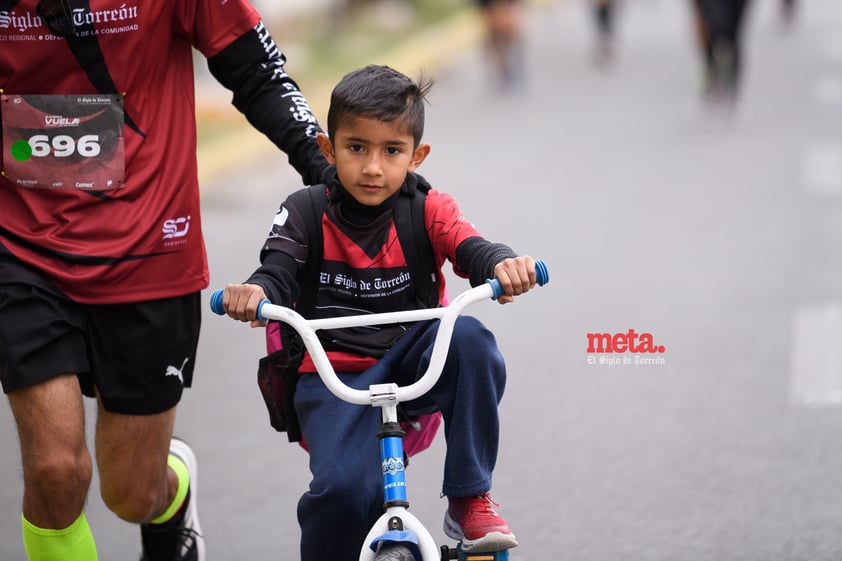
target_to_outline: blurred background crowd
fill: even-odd
[[[515,94],[528,86],[529,17],[553,4],[583,20],[589,32],[578,40],[581,53],[596,69],[609,70],[622,62],[623,43],[630,34],[624,11],[649,10],[657,17],[658,5],[668,0],[294,0],[288,1],[254,0],[288,61],[287,69],[296,79],[321,119],[331,87],[342,74],[358,66],[372,62],[391,64],[406,72],[435,73],[453,63],[465,51],[478,45],[484,54],[486,88],[493,93]],[[694,80],[692,87],[702,101],[726,113],[735,110],[747,69],[751,64],[748,43],[753,12],[771,5],[782,34],[796,25],[800,0],[674,0],[683,16],[670,23],[684,35],[691,52],[684,62]],[[228,106],[227,94],[209,75],[199,76],[200,144],[207,147],[240,126],[239,115]]]

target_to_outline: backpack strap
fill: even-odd
[[[286,323],[272,321],[266,329],[267,348],[270,354],[259,362],[258,383],[270,414],[271,425],[278,431],[286,432],[290,442],[302,442],[301,430],[293,399],[298,379],[298,372],[305,348],[301,337],[296,330]],[[311,288],[318,286],[318,271],[315,264],[321,261],[322,249],[322,219],[328,203],[326,185],[316,185],[293,192],[288,199],[302,215],[307,232],[308,248],[308,257],[301,272],[301,292],[295,310],[309,318],[315,308],[316,291]],[[280,339],[279,349],[275,337]]]
[[[322,184],[301,189],[290,195],[289,199],[302,214],[307,231],[308,246],[308,258],[301,272],[302,288],[296,307],[297,311],[306,317],[310,316],[315,309],[316,290],[305,289],[305,287],[318,287],[318,272],[316,264],[320,262],[323,252],[322,218],[327,208],[329,200],[326,186]]]
[[[423,177],[411,174],[407,176],[407,180],[402,187],[402,191],[395,204],[394,220],[399,241],[404,252],[408,267],[415,286],[416,301],[423,308],[439,307],[439,289],[438,270],[425,221],[425,210],[426,194],[432,188]]]

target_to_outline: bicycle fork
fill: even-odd
[[[405,433],[398,420],[397,407],[397,399],[393,390],[394,384],[371,385],[371,405],[381,408],[381,427],[378,435],[380,449],[384,495],[384,513],[367,538],[365,547],[375,552],[379,544],[384,542],[403,543],[411,550],[418,561],[448,561],[454,559],[460,561],[509,561],[508,550],[486,553],[467,553],[462,551],[460,543],[454,548],[443,545],[437,550],[434,541],[426,529],[408,510],[406,475],[406,458],[403,447],[403,440]],[[381,534],[374,530],[379,527]]]
[[[405,544],[413,553],[417,560],[432,561],[439,559],[439,552],[431,535],[416,517],[408,511],[408,507],[403,440],[405,434],[398,419],[397,406],[396,383],[372,385],[369,389],[371,405],[381,408],[381,427],[379,435],[384,497],[384,513],[371,530],[365,541],[360,559],[370,559],[380,544],[388,542]]]

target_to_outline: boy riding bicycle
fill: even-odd
[[[321,250],[313,278],[302,273],[313,250],[304,209],[291,196],[281,205],[261,254],[261,265],[245,283],[225,286],[222,306],[231,318],[263,325],[256,317],[258,304],[267,297],[273,304],[294,307],[305,317],[318,318],[423,308],[425,283],[414,277],[396,230],[396,201],[409,193],[420,197],[424,180],[413,173],[430,152],[430,144],[423,143],[424,105],[431,81],[415,81],[388,67],[371,65],[345,75],[333,91],[327,121],[328,135],[319,135],[319,145],[336,173],[322,191],[329,201],[321,220]],[[443,415],[447,448],[442,493],[449,498],[444,531],[468,552],[498,551],[518,545],[508,523],[495,511],[489,492],[498,449],[499,426],[497,408],[505,388],[505,365],[492,333],[474,318],[462,316],[456,322],[449,352],[440,380],[426,396],[403,404],[410,417],[438,411]],[[378,409],[348,404],[333,396],[316,375],[312,361],[305,355],[294,396],[295,410],[310,456],[312,482],[297,506],[302,535],[301,559],[355,560],[371,524],[382,514],[383,494],[379,453],[370,441],[381,423]],[[509,247],[486,240],[462,215],[452,196],[429,189],[424,205],[424,221],[435,259],[437,302],[447,301],[442,265],[449,259],[456,274],[476,285],[497,277],[506,293],[497,300],[504,304],[536,285],[535,261],[529,256],[517,256]],[[433,320],[416,323],[320,331],[319,336],[339,378],[357,389],[391,381],[406,386],[424,373],[436,331]],[[311,294],[312,306],[299,310],[305,294]]]

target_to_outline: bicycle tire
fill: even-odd
[[[383,543],[379,548],[375,556],[374,561],[418,561],[410,549],[402,543]]]

